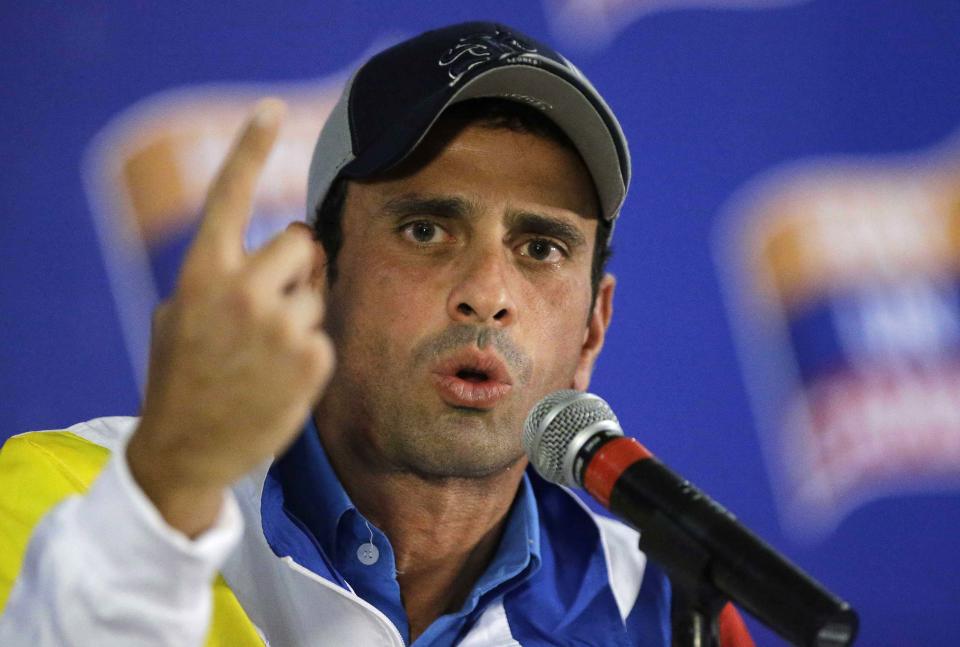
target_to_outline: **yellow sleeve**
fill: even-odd
[[[12,437],[0,449],[0,615],[2,613],[19,572],[34,528],[50,510],[68,496],[85,492],[103,469],[111,454],[107,449],[67,431],[46,431],[27,433]],[[210,630],[206,643],[207,647],[261,647],[264,643],[222,576],[218,576],[213,584],[213,610]]]
[[[26,549],[34,528],[47,512],[66,497],[85,491],[100,472],[109,457],[108,450],[66,431],[29,432],[10,438],[0,449],[0,614],[4,607],[21,568]]]

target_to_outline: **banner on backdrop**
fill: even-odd
[[[751,182],[728,207],[718,240],[718,253],[747,380],[786,528],[797,537],[820,537],[858,504],[886,495],[960,485],[960,140],[959,136],[932,153],[898,158],[826,158],[794,164]]]

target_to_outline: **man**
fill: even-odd
[[[534,403],[558,388],[586,389],[612,313],[613,278],[603,272],[609,235],[629,181],[629,157],[616,119],[586,80],[559,54],[514,30],[483,22],[431,31],[375,56],[351,80],[319,139],[309,177],[308,223],[293,225],[260,250],[247,254],[242,242],[255,181],[280,126],[283,106],[272,99],[260,104],[210,190],[199,232],[185,260],[175,294],[156,314],[147,393],[141,419],[98,419],[61,432],[28,433],[10,440],[0,455],[0,583],[9,597],[0,627],[1,644],[328,645],[668,645],[668,591],[663,575],[636,550],[637,532],[588,512],[571,494],[526,472],[519,430]]]

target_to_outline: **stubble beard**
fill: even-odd
[[[452,406],[442,401],[428,380],[423,379],[432,347],[443,353],[451,344],[453,335],[439,335],[426,349],[405,362],[389,353],[390,345],[385,340],[367,341],[359,351],[361,356],[382,358],[377,375],[354,372],[347,359],[339,363],[327,395],[318,408],[318,426],[324,425],[325,409],[338,421],[340,440],[359,461],[377,471],[410,474],[426,480],[483,479],[502,473],[524,459],[520,438],[525,411],[518,411],[519,403],[509,396],[491,410],[477,410]],[[531,369],[529,359],[509,360],[517,364],[522,381],[527,381]]]
[[[502,473],[522,460],[524,455],[520,443],[520,429],[487,411],[462,411],[443,405],[452,410],[437,416],[422,416],[416,413],[409,419],[400,416],[386,437],[388,441],[388,451],[399,468],[425,479],[482,479]]]
[[[400,392],[375,389],[366,391],[367,395],[363,400],[364,429],[359,433],[349,433],[348,438],[354,454],[365,455],[381,469],[392,472],[410,474],[426,480],[481,479],[499,474],[521,461],[524,455],[520,442],[522,421],[513,420],[516,416],[506,410],[482,411],[456,408],[444,403],[432,393],[422,394],[407,390]]]

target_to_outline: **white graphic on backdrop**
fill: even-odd
[[[655,13],[683,9],[749,10],[772,9],[808,2],[810,0],[544,0],[545,13],[554,35],[566,48],[577,48],[585,50],[599,50],[608,45],[617,34],[642,17]]]

